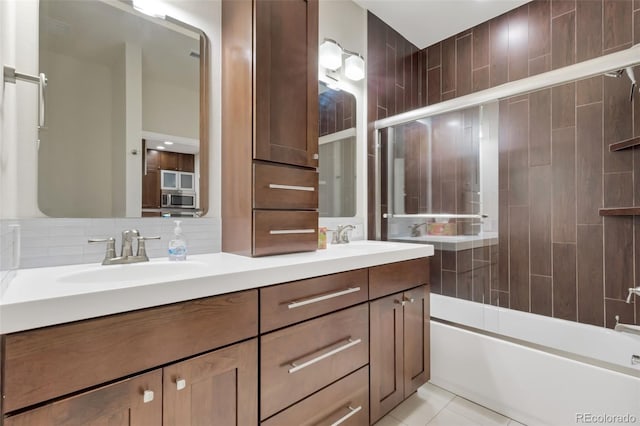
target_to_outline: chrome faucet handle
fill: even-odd
[[[615,317],[614,317],[616,321],[616,325],[620,324],[619,323],[620,316],[619,315],[615,315]]]
[[[148,257],[146,253],[146,246],[145,241],[150,240],[160,240],[161,238],[160,236],[146,237],[142,236],[138,236],[137,239],[138,243],[137,252],[136,256],[144,258],[146,260],[148,260]]]
[[[339,225],[337,229],[329,229],[327,230],[332,232],[332,239],[331,244],[339,244],[339,233],[341,232],[341,228]]]
[[[425,226],[428,224],[425,222],[421,222],[423,223],[415,223],[411,225],[408,225],[408,228],[410,228],[412,237],[416,237],[420,236],[419,229],[421,226]]]
[[[105,257],[102,264],[108,263],[109,260],[116,257],[115,242],[115,238],[109,237],[110,238],[96,239],[89,239],[88,242],[91,243],[107,242],[106,248]]]

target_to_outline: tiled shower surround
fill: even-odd
[[[601,326],[613,327],[617,314],[624,323],[640,323],[640,299],[629,305],[624,302],[629,287],[640,285],[640,219],[632,216],[600,217],[597,210],[602,207],[640,206],[640,148],[609,152],[609,144],[640,136],[640,97],[637,92],[633,104],[628,101],[630,83],[626,76],[617,78],[597,77],[500,100],[499,217],[499,241],[496,260],[489,252],[490,270],[498,271],[490,279],[490,302],[514,309]],[[368,112],[370,122],[416,108],[436,103],[624,49],[640,42],[640,0],[535,0],[510,12],[421,50],[414,46],[371,13],[368,17]],[[485,253],[437,252],[432,263],[432,291],[480,301],[486,294],[472,275],[470,292],[466,268]],[[369,236],[373,235],[374,214],[373,137],[369,133]],[[455,276],[455,294],[450,285]]]

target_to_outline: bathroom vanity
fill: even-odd
[[[5,426],[77,424],[185,425],[207,423],[248,425],[351,424],[365,425],[375,422],[429,379],[429,256],[433,255],[433,246],[364,241],[316,252],[258,258],[251,258],[224,253],[193,256],[185,263],[154,261],[147,264],[114,266],[80,265],[19,271],[3,295],[1,308],[3,421]],[[180,272],[172,276],[172,265]]]

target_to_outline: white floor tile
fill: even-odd
[[[388,415],[380,419],[376,424],[375,422],[375,426],[407,426],[402,423],[389,415]]]
[[[446,409],[469,419],[477,424],[489,426],[505,426],[509,424],[510,419],[486,408],[460,397],[457,397],[447,405]]]
[[[390,412],[391,416],[409,426],[424,426],[438,414],[438,413],[456,396],[432,385],[421,388],[419,392],[414,394],[400,405]]]
[[[477,423],[447,408],[445,408],[439,412],[435,418],[428,423],[429,426],[476,426],[481,425],[481,423]]]

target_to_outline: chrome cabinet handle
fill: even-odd
[[[288,370],[289,374],[291,374],[301,370],[322,360],[332,356],[341,352],[362,342],[362,339],[356,339],[348,338],[346,344],[338,347],[322,354],[305,362],[299,364],[297,360],[289,364],[293,367]]]
[[[406,296],[403,296],[403,301],[405,302],[414,303],[415,301],[415,299],[414,298],[410,298]]]
[[[269,184],[269,188],[272,189],[290,190],[314,192],[315,188],[314,187],[302,186],[291,185],[273,184]]]
[[[292,229],[288,230],[271,230],[268,232],[272,235],[277,235],[296,234],[303,234],[314,233],[317,231],[314,229]]]
[[[186,388],[186,380],[181,378],[177,378],[179,379],[176,379],[176,387],[178,391],[182,390]]]
[[[145,390],[143,394],[143,402],[146,403],[152,402],[154,399],[154,392],[150,390]]]
[[[348,406],[349,413],[339,419],[335,422],[330,425],[333,426],[337,426],[341,424],[354,415],[360,411],[361,411],[362,407],[363,406],[359,406],[355,408]]]
[[[405,306],[406,302],[407,301],[403,300],[394,299],[394,304],[398,304],[402,306]]]
[[[360,291],[362,289],[359,287],[351,287],[344,290],[339,291],[325,294],[315,297],[298,301],[293,301],[287,304],[288,309],[292,309],[326,300],[337,297]]]

